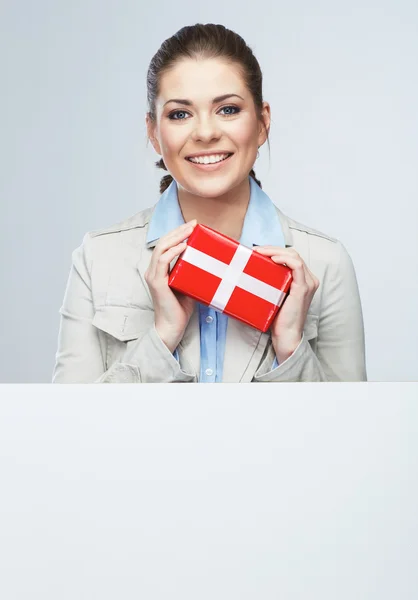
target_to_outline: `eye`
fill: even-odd
[[[241,110],[240,108],[236,106],[229,105],[224,107],[220,110],[227,110],[229,111],[231,109],[235,111],[237,112],[229,112],[224,116],[233,116],[234,114],[238,114]]]
[[[182,115],[190,114],[183,110],[177,110],[175,111],[174,111],[168,115],[168,118],[172,120],[185,120],[182,118],[177,118],[173,115]]]

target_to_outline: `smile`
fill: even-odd
[[[213,170],[218,168],[230,159],[234,154],[226,154],[224,155],[216,155],[204,156],[198,157],[186,158],[187,161],[196,167],[201,169],[208,170]]]

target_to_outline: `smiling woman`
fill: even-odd
[[[259,149],[268,139],[270,124],[270,105],[263,100],[261,68],[251,49],[239,35],[219,24],[185,26],[164,42],[149,64],[147,83],[149,109],[146,116],[147,135],[160,159],[155,165],[167,171],[160,184],[160,198],[155,205],[110,228],[86,234],[82,245],[74,251],[72,266],[61,312],[59,344],[53,378],[53,382],[252,382],[311,381],[366,381],[363,317],[355,271],[350,257],[340,241],[286,217],[263,190],[253,168]],[[288,295],[266,334],[173,290],[168,285],[170,266],[186,248],[186,240],[199,222],[290,268],[293,278]]]
[[[248,175],[255,177],[253,167],[259,147],[265,143],[270,125],[270,108],[268,102],[263,102],[258,83],[262,80],[260,68],[253,54],[242,40],[241,57],[245,57],[245,67],[234,58],[230,46],[237,50],[231,33],[223,39],[218,33],[217,44],[222,43],[224,52],[218,57],[214,51],[204,53],[195,47],[196,56],[190,58],[190,51],[173,59],[174,48],[168,49],[161,55],[157,54],[151,63],[148,76],[148,100],[150,108],[147,118],[148,135],[156,152],[163,156],[156,165],[170,172],[161,182],[160,193],[164,192],[174,179],[178,184],[180,206],[189,214],[194,214],[195,196],[207,207],[206,212],[213,213],[211,199],[216,198],[224,205],[230,203],[245,209],[249,197]],[[200,31],[197,25],[195,31],[188,34],[203,48],[211,30]],[[235,238],[239,233],[239,223],[224,225]],[[216,171],[216,175],[205,177],[202,173]],[[219,228],[219,218],[212,225]]]

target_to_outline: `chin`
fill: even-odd
[[[223,177],[209,177],[208,176],[195,178],[187,177],[182,177],[176,180],[181,187],[185,189],[189,193],[198,196],[210,198],[223,195],[236,186],[244,179],[229,176]]]

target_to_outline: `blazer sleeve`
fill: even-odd
[[[327,265],[323,279],[317,341],[315,353],[304,334],[300,343],[291,356],[275,369],[269,371],[269,366],[264,361],[256,373],[253,381],[262,382],[300,381],[307,382],[338,382],[367,381],[365,357],[365,341],[363,317],[359,290],[353,262],[342,242],[336,241],[336,252]]]
[[[121,362],[113,364],[107,371],[100,343],[98,329],[92,324],[94,309],[92,296],[91,269],[92,260],[91,253],[92,238],[86,233],[82,245],[73,252],[71,268],[60,313],[60,323],[58,339],[58,346],[52,380],[53,383],[135,383],[196,382],[198,377],[194,374],[185,372],[159,337],[154,324],[137,339],[126,352]]]

